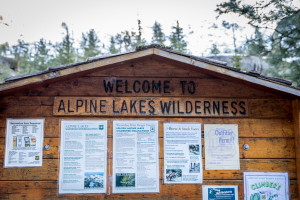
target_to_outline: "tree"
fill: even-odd
[[[152,41],[152,43],[162,45],[164,46],[166,44],[164,44],[166,40],[166,37],[162,30],[161,25],[161,24],[155,21],[155,22],[152,28],[153,32]]]
[[[40,39],[40,41],[35,43],[34,45],[35,51],[33,58],[33,63],[34,67],[37,71],[41,71],[45,70],[49,67],[48,65],[51,57],[50,54],[50,50],[49,46],[51,46],[51,43],[47,43],[44,39]]]
[[[170,45],[174,50],[182,53],[186,53],[187,49],[186,50],[187,45],[186,41],[184,39],[183,28],[182,29],[179,25],[179,23],[177,20],[176,25],[177,26],[172,26],[173,31],[169,37],[171,45],[170,43]]]
[[[18,73],[19,74],[26,74],[38,71],[34,68],[34,65],[32,65],[31,58],[30,44],[22,40],[18,40],[18,43],[15,45],[10,49],[10,53],[13,57],[17,64],[16,70]]]
[[[273,69],[271,71],[271,75],[282,78],[287,78],[293,80],[293,85],[299,85],[300,81],[299,79],[300,75],[299,71],[300,65],[300,52],[299,48],[300,36],[300,9],[294,6],[291,0],[254,1],[254,4],[245,4],[245,1],[235,0],[230,0],[227,2],[222,3],[217,6],[217,11],[219,15],[230,13],[235,13],[248,19],[248,23],[254,27],[262,29],[271,30],[272,34],[269,37],[269,42],[265,49],[262,44],[257,44],[262,51],[262,55],[267,55],[269,63],[273,65]]]
[[[63,22],[61,26],[62,26],[63,30],[64,28],[66,32],[65,38],[64,36],[62,43],[59,43],[55,45],[56,50],[58,54],[56,58],[53,63],[53,64],[57,65],[61,65],[73,63],[76,61],[76,54],[74,46],[73,48],[74,43],[74,39],[71,36],[69,32],[68,26]]]
[[[135,44],[132,46],[135,48],[139,46],[144,46],[146,44],[146,40],[142,37],[142,33],[141,20],[138,19],[138,33],[135,38]]]
[[[213,54],[215,56],[220,53],[220,50],[218,49],[216,44],[213,44],[211,49],[210,54]]]
[[[83,59],[85,60],[90,57],[93,57],[100,54],[101,53],[99,44],[100,42],[100,41],[94,29],[91,29],[90,31],[86,33],[87,34],[82,33],[82,41],[80,42],[80,46],[83,51]]]
[[[110,54],[114,54],[119,53],[119,49],[116,48],[116,42],[114,37],[112,35],[110,39],[110,43],[109,50]]]
[[[255,27],[255,32],[254,37],[250,37],[252,38],[246,40],[246,45],[245,43],[247,50],[248,54],[257,56],[261,57],[265,55],[264,54],[266,47],[267,43],[267,39],[264,39],[264,36],[260,31],[258,27]]]

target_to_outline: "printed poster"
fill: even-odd
[[[31,167],[42,166],[43,154],[44,130],[44,119],[7,119],[6,133],[5,150],[5,158],[4,167]]]
[[[236,185],[203,185],[202,188],[202,192],[203,200],[238,200],[238,186]]]
[[[158,136],[158,121],[148,121],[143,120],[139,121],[114,121],[113,124],[113,182],[112,193],[142,193],[159,192],[159,159]]]
[[[201,130],[201,123],[164,123],[164,183],[169,184],[201,184],[203,179],[202,158]]]
[[[286,172],[244,172],[244,194],[245,200],[289,200],[289,184],[288,173]]]
[[[204,127],[205,149],[205,170],[239,170],[240,168],[239,150],[238,133],[238,124],[205,124]]]
[[[61,134],[60,157],[59,182],[59,194],[70,193],[106,193],[106,179],[107,175],[106,171],[107,161],[107,121],[91,120],[80,121],[78,120],[63,120],[61,123]]]

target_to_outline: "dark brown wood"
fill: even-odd
[[[297,99],[292,102],[293,108],[294,126],[295,138],[295,142],[296,160],[297,171],[298,189],[298,194],[300,194],[300,100],[298,99]]]
[[[2,181],[0,184],[0,194],[2,194],[1,199],[42,199],[46,200],[61,199],[101,199],[154,199],[202,199],[202,185],[169,185],[160,184],[160,193],[152,194],[146,194],[142,193],[138,194],[110,194],[112,193],[104,194],[94,194],[74,195],[70,194],[66,195],[59,195],[58,192],[57,181]],[[220,180],[204,180],[203,185],[238,185],[239,191],[239,200],[243,199],[244,190],[243,181],[239,180],[224,181]],[[298,200],[297,189],[297,184],[295,180],[291,180],[290,183],[290,192],[291,200]]]

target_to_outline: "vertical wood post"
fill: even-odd
[[[295,142],[296,158],[297,176],[297,181],[298,193],[299,196],[300,192],[300,99],[295,99],[297,100],[293,100],[292,104],[293,112],[294,133],[295,133]]]

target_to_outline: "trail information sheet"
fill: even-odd
[[[5,148],[5,160],[4,167],[29,167],[42,166],[43,155],[43,151],[44,119],[7,119],[6,137]]]
[[[81,121],[77,120],[71,121],[63,120],[61,123],[61,134],[60,157],[59,184],[59,193],[106,193],[106,183],[107,149],[107,121],[89,120]]]
[[[240,168],[239,152],[238,131],[238,124],[205,124],[204,127],[205,149],[205,170],[239,170]]]
[[[171,184],[201,184],[203,179],[202,158],[201,130],[201,124],[195,123],[164,123],[164,183]]]
[[[203,200],[238,200],[238,186],[236,185],[203,185],[202,188]]]
[[[113,182],[112,193],[136,193],[159,192],[159,159],[158,136],[158,121],[114,121],[113,124]]]
[[[273,200],[289,200],[289,182],[288,173],[286,172],[244,172],[244,194],[245,200],[264,200],[264,199],[268,200],[272,199]]]

